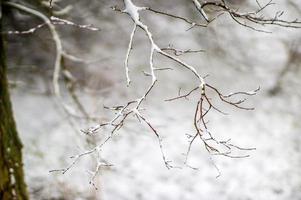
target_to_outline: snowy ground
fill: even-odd
[[[196,29],[187,35],[183,24],[160,18],[160,27],[156,28],[154,23],[150,23],[160,44],[166,46],[170,42],[184,49],[188,47],[206,49],[206,53],[184,56],[186,61],[197,66],[201,74],[210,74],[208,81],[227,93],[239,90],[251,90],[261,85],[261,92],[246,103],[255,107],[255,111],[241,111],[220,105],[218,106],[231,114],[227,117],[213,112],[209,117],[211,131],[221,140],[232,138],[232,142],[243,147],[256,147],[256,151],[249,152],[252,157],[241,159],[234,159],[219,157],[210,158],[208,154],[201,143],[194,143],[188,162],[199,170],[194,170],[183,165],[188,144],[186,133],[191,133],[196,96],[189,101],[181,100],[169,103],[164,102],[164,99],[177,95],[179,86],[187,91],[194,86],[193,76],[181,69],[174,63],[156,56],[156,65],[172,67],[176,70],[160,72],[158,84],[147,100],[144,113],[148,116],[163,138],[163,150],[174,165],[183,168],[168,170],[164,165],[156,137],[146,126],[140,124],[133,118],[103,150],[103,158],[115,166],[103,169],[97,181],[99,190],[95,190],[89,183],[89,175],[86,171],[94,168],[93,158],[84,158],[65,175],[49,173],[50,170],[67,166],[70,161],[69,157],[87,147],[85,136],[70,126],[64,113],[55,102],[53,97],[35,93],[31,90],[24,90],[24,86],[11,91],[17,125],[24,145],[24,158],[26,179],[33,199],[106,199],[122,200],[126,199],[191,200],[197,199],[220,200],[301,200],[301,122],[301,92],[300,69],[289,73],[285,77],[282,90],[273,96],[268,93],[288,58],[285,42],[292,42],[300,37],[300,30],[274,30],[274,34],[255,33],[235,25],[230,28],[222,21],[213,24],[213,29],[200,33]],[[91,46],[88,57],[93,58],[109,58],[88,68],[91,74],[96,74],[93,80],[99,78],[103,87],[110,87],[113,91],[81,97],[89,109],[102,116],[102,105],[122,104],[128,99],[142,95],[150,80],[144,77],[141,71],[147,69],[148,55],[140,53],[148,50],[144,34],[138,33],[138,38],[134,41],[135,47],[131,60],[133,84],[130,88],[126,88],[123,61],[131,27],[125,15],[120,18],[111,36],[115,38],[124,38],[118,47],[114,49],[105,31],[100,38],[106,41],[103,45],[97,44]],[[165,26],[171,26],[174,33],[172,37],[168,37]],[[79,123],[79,128],[86,128],[94,123]],[[202,41],[209,34],[215,35],[210,40]],[[221,176],[217,179],[218,172],[215,165],[220,169]],[[105,27],[111,24],[98,24]],[[110,46],[113,51],[107,51]],[[40,91],[41,87],[35,88]]]

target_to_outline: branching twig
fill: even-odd
[[[257,2],[260,8],[256,11],[255,12],[241,13],[236,10],[232,9],[227,5],[225,3],[223,0],[219,1],[212,2],[210,1],[201,4],[201,8],[203,9],[206,7],[211,6],[219,8],[224,12],[228,13],[233,20],[238,24],[256,31],[265,32],[269,32],[264,30],[258,29],[252,25],[255,25],[253,24],[262,25],[271,25],[289,28],[301,28],[301,22],[296,19],[291,21],[280,19],[281,15],[282,17],[283,12],[277,12],[273,18],[266,18],[257,14],[259,14],[268,7],[274,4],[272,0],[271,0],[263,6],[262,6]],[[192,0],[195,1],[197,0]]]
[[[134,24],[130,37],[129,43],[126,54],[124,63],[125,67],[127,84],[129,85],[131,81],[129,74],[129,60],[131,51],[133,47],[133,41],[138,27],[145,33],[150,44],[149,65],[150,72],[144,74],[152,78],[150,85],[144,94],[139,98],[135,100],[132,100],[121,106],[107,107],[106,108],[116,112],[114,116],[111,120],[96,125],[86,130],[81,131],[88,135],[93,135],[105,127],[110,128],[110,132],[109,136],[93,149],[86,151],[73,157],[73,162],[61,172],[65,173],[82,157],[94,153],[99,153],[105,144],[111,140],[119,129],[122,128],[126,120],[131,116],[137,119],[139,123],[144,122],[151,130],[155,135],[158,140],[162,156],[165,166],[169,169],[173,167],[167,159],[163,151],[162,140],[157,130],[145,116],[141,114],[141,106],[152,90],[157,82],[156,71],[162,69],[154,67],[154,54],[157,53],[175,62],[192,73],[199,81],[199,85],[186,94],[173,98],[165,100],[168,101],[172,101],[184,98],[188,98],[194,92],[199,91],[199,99],[196,106],[193,122],[196,133],[190,137],[190,140],[185,160],[185,164],[188,165],[188,156],[194,142],[198,138],[200,138],[204,145],[206,150],[212,155],[219,155],[233,158],[246,157],[249,155],[238,156],[240,155],[232,155],[232,148],[235,148],[239,150],[253,150],[239,147],[232,144],[227,141],[219,141],[213,137],[208,128],[206,118],[210,110],[215,110],[221,113],[225,114],[212,103],[210,98],[207,95],[207,90],[211,90],[216,93],[222,102],[240,109],[251,110],[254,108],[248,108],[241,105],[246,100],[232,101],[230,98],[237,95],[241,95],[250,96],[256,94],[257,90],[250,92],[238,92],[227,95],[224,95],[214,87],[206,83],[203,77],[199,74],[194,66],[188,64],[176,56],[186,53],[201,52],[188,50],[184,51],[175,49],[170,46],[169,48],[160,48],[154,40],[152,34],[147,25],[140,20],[140,11],[150,11],[156,13],[183,20],[191,25],[193,23],[183,18],[144,7],[139,7],[133,4],[132,0],[124,0],[125,8],[122,10],[113,6],[113,10],[129,15]],[[169,54],[167,51],[172,51],[174,55]],[[222,150],[221,147],[225,148],[226,152]],[[98,172],[99,164],[96,169]]]
[[[205,52],[205,50],[192,50],[190,49],[186,50],[182,50],[174,48],[170,45],[169,46],[165,48],[161,48],[162,51],[170,51],[174,53],[174,55],[179,56],[184,55],[182,54],[195,53]]]
[[[192,146],[198,136],[204,144],[206,150],[212,155],[218,155],[227,157],[232,158],[242,158],[249,157],[249,155],[232,155],[232,149],[235,148],[239,150],[244,151],[254,150],[254,148],[243,148],[230,143],[230,140],[226,141],[220,141],[214,138],[210,132],[208,128],[206,120],[206,116],[212,108],[213,109],[223,114],[226,114],[214,106],[209,98],[208,98],[206,89],[202,92],[200,92],[200,98],[197,104],[195,111],[194,118],[193,122],[195,130],[196,131],[194,135],[189,135],[189,139],[190,139],[188,148],[186,153],[185,162],[186,166],[188,162],[188,157],[191,150]],[[245,98],[241,100],[237,101],[233,101],[228,98],[240,95],[249,96],[255,95],[259,90],[259,88],[253,91],[249,92],[237,92],[226,95],[224,95],[218,90],[214,87],[206,83],[205,88],[209,89],[216,93],[221,101],[227,104],[243,110],[254,110],[251,108],[245,107],[241,105],[246,100]],[[189,92],[183,95],[168,99],[165,101],[172,101],[181,99],[185,99],[200,88],[196,87]],[[226,151],[221,150],[222,147],[226,148]],[[211,144],[212,142],[216,145]]]
[[[294,28],[300,28],[301,22],[296,20],[292,21],[287,21],[280,19],[282,12],[276,14],[274,18],[270,19],[259,16],[262,11],[272,4],[272,0],[263,6],[257,1],[259,8],[256,12],[241,13],[233,9],[226,5],[224,0],[212,2],[207,2],[201,3],[197,0],[192,0],[193,4],[205,19],[208,24],[199,24],[180,16],[160,11],[147,7],[138,7],[130,0],[124,0],[125,9],[121,9],[115,6],[111,9],[121,13],[127,14],[133,22],[132,30],[129,38],[129,42],[125,56],[124,64],[127,86],[131,84],[129,65],[129,61],[136,33],[139,29],[145,34],[147,40],[150,44],[149,55],[149,71],[143,73],[152,78],[147,89],[141,97],[130,101],[122,105],[105,108],[116,112],[112,119],[98,124],[82,131],[84,133],[88,135],[93,135],[105,128],[110,131],[108,136],[99,144],[93,148],[78,154],[72,157],[73,161],[66,168],[53,171],[59,171],[65,173],[74,166],[76,162],[83,157],[88,155],[95,154],[99,155],[105,144],[109,142],[124,125],[130,117],[137,119],[139,123],[143,123],[148,126],[151,131],[157,138],[165,166],[169,169],[175,167],[171,165],[163,151],[162,141],[159,132],[151,122],[142,113],[142,104],[149,96],[158,81],[156,73],[161,70],[171,69],[169,68],[157,68],[154,64],[155,55],[159,54],[168,59],[175,62],[181,67],[186,69],[197,78],[198,84],[191,90],[187,93],[173,98],[167,99],[168,102],[187,98],[194,93],[198,94],[193,119],[194,134],[189,135],[189,143],[184,164],[189,166],[188,161],[189,154],[195,141],[199,139],[210,156],[217,155],[232,158],[242,158],[249,157],[249,154],[237,155],[232,152],[235,150],[244,152],[254,150],[254,148],[243,148],[231,143],[231,140],[223,141],[216,139],[210,131],[207,119],[210,111],[216,111],[222,114],[226,114],[214,104],[212,98],[216,97],[220,102],[233,107],[244,110],[253,110],[254,108],[247,107],[243,105],[247,97],[257,94],[260,88],[250,92],[243,92],[241,91],[225,95],[214,86],[207,84],[202,76],[198,72],[196,67],[187,63],[178,56],[187,53],[193,53],[202,52],[202,50],[179,50],[170,46],[167,48],[161,48],[155,40],[152,33],[146,23],[141,20],[140,12],[144,11],[166,16],[183,21],[192,27],[196,26],[205,27],[211,22],[204,9],[208,6],[218,7],[223,13],[228,13],[235,22],[241,25],[257,31],[264,31],[253,26],[256,25],[271,25]],[[94,185],[94,179],[102,166],[101,162],[98,161],[90,183]],[[59,91],[57,83],[60,66],[55,65],[56,70],[54,76],[55,91]],[[57,58],[60,60],[63,55],[63,51],[60,43],[58,43]],[[52,23],[46,18],[42,17],[54,34],[56,33]],[[60,19],[54,19],[60,23],[65,23],[69,25],[73,24]],[[244,97],[239,100],[232,100],[236,97]],[[215,164],[214,164],[219,173],[221,173]],[[213,93],[214,96],[208,96]]]

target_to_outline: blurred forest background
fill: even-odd
[[[256,107],[255,111],[242,111],[218,104],[219,108],[231,114],[226,116],[216,112],[209,113],[210,128],[215,137],[225,140],[231,138],[233,143],[245,147],[256,147],[249,158],[235,159],[220,157],[210,157],[200,142],[194,145],[189,158],[190,165],[199,169],[186,168],[169,170],[164,166],[157,141],[152,132],[145,126],[132,119],[121,129],[116,137],[106,145],[102,152],[102,159],[114,166],[102,168],[96,182],[98,190],[89,185],[90,174],[86,171],[94,170],[95,160],[93,156],[84,158],[65,174],[49,173],[50,170],[65,167],[72,161],[68,158],[102,141],[104,132],[100,132],[94,136],[88,136],[79,131],[95,125],[96,121],[110,119],[112,113],[103,107],[118,105],[143,95],[151,80],[142,73],[148,70],[149,43],[144,32],[138,30],[133,45],[133,50],[130,60],[132,83],[130,87],[126,86],[125,70],[123,65],[133,24],[128,16],[112,10],[111,6],[118,5],[121,9],[124,2],[115,0],[54,1],[53,11],[64,9],[66,13],[53,13],[62,18],[67,19],[78,24],[92,24],[102,30],[97,32],[64,25],[56,25],[66,51],[84,61],[78,62],[64,60],[63,64],[73,75],[77,82],[64,84],[64,79],[60,79],[64,102],[72,108],[76,107],[68,92],[70,87],[78,97],[91,119],[82,119],[80,111],[73,116],[67,115],[52,95],[52,78],[55,47],[47,27],[42,28],[31,34],[7,34],[7,55],[9,78],[13,107],[19,133],[24,146],[23,152],[26,181],[32,199],[139,199],[190,200],[194,199],[223,200],[301,200],[301,41],[301,30],[272,26],[260,27],[273,33],[257,32],[237,24],[228,15],[222,15],[205,28],[197,27],[187,31],[189,26],[181,21],[143,11],[142,21],[148,25],[160,47],[167,47],[172,44],[175,49],[202,49],[206,52],[181,55],[182,59],[195,66],[202,75],[210,75],[205,79],[225,93],[252,90],[260,86],[261,92],[247,101],[247,106]],[[185,134],[193,130],[192,118],[195,105],[192,97],[190,101],[182,100],[166,103],[164,99],[176,96],[180,87],[184,91],[188,91],[194,87],[193,75],[180,68],[173,62],[159,55],[155,55],[155,66],[175,69],[158,72],[158,84],[145,102],[146,114],[163,138],[163,148],[168,158],[176,165],[183,166],[184,156],[189,143]],[[176,14],[201,22],[205,22],[190,1],[176,0],[142,0],[135,2],[140,6],[148,6],[154,9]],[[42,23],[39,19],[14,9],[9,9],[3,31],[26,30]],[[275,0],[276,5],[267,8],[264,13],[271,18],[278,10],[285,11],[281,18],[288,19],[301,18],[301,1],[287,0]],[[228,3],[244,11],[250,11],[257,8],[256,0],[227,0]],[[216,179],[218,173],[214,165],[217,165],[222,175]],[[207,11],[209,16],[216,13]]]

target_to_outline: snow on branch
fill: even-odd
[[[186,22],[191,25],[196,24],[184,18],[162,12],[156,11],[150,8],[137,6],[130,0],[124,0],[124,10],[117,7],[111,7],[116,11],[122,13],[127,14],[133,22],[132,32],[129,37],[129,44],[125,56],[124,65],[127,85],[131,85],[129,60],[133,46],[133,40],[138,28],[146,34],[146,38],[150,44],[149,55],[149,68],[150,72],[144,74],[152,78],[149,87],[141,97],[130,101],[125,104],[106,108],[115,112],[114,116],[110,121],[103,122],[84,130],[81,131],[88,135],[92,135],[96,134],[102,129],[110,129],[110,134],[102,142],[92,149],[86,151],[77,155],[73,156],[73,161],[70,165],[63,169],[54,171],[60,171],[65,174],[78,160],[84,156],[92,154],[99,154],[104,146],[106,144],[114,137],[119,129],[121,129],[130,117],[136,118],[138,122],[146,125],[158,140],[163,162],[168,169],[178,167],[173,165],[167,158],[164,152],[162,141],[159,132],[151,122],[141,111],[146,109],[142,108],[143,103],[150,94],[158,80],[156,74],[156,73],[163,68],[156,68],[154,65],[154,57],[155,53],[162,55],[190,72],[195,76],[199,83],[195,88],[188,93],[165,101],[171,101],[188,97],[192,93],[197,92],[199,96],[199,99],[196,105],[195,115],[192,120],[196,133],[190,137],[190,139],[186,159],[184,165],[189,166],[187,162],[189,153],[192,145],[198,136],[204,144],[206,150],[212,155],[219,155],[234,158],[241,158],[249,156],[247,155],[240,156],[238,155],[233,155],[231,150],[235,148],[242,151],[253,150],[253,149],[239,147],[227,141],[220,141],[214,138],[208,129],[206,119],[207,115],[211,110],[215,110],[223,114],[226,114],[219,109],[212,102],[210,97],[208,97],[207,90],[211,90],[216,93],[221,101],[237,108],[245,110],[250,110],[254,109],[242,106],[246,99],[244,99],[237,101],[232,101],[230,98],[238,95],[251,96],[256,94],[259,89],[251,92],[238,92],[227,95],[223,95],[219,90],[205,82],[205,78],[200,75],[196,69],[196,67],[189,64],[180,59],[178,56],[186,53],[191,53],[202,52],[202,50],[179,50],[172,47],[162,48],[157,44],[153,37],[153,35],[146,24],[141,21],[140,11],[149,11],[157,14],[169,16]],[[220,146],[226,148],[226,151],[220,150]],[[167,53],[172,52],[173,54]]]
[[[256,12],[241,13],[236,9],[230,8],[224,0],[216,1],[210,1],[202,3],[197,0],[192,0],[192,2],[206,22],[205,24],[195,22],[187,18],[166,12],[153,9],[149,7],[140,7],[134,4],[132,0],[124,0],[124,8],[121,9],[116,6],[112,7],[114,11],[126,14],[133,23],[128,45],[124,60],[124,67],[127,86],[130,86],[131,81],[129,61],[133,47],[133,42],[137,31],[141,31],[145,33],[146,39],[150,44],[148,61],[149,71],[143,73],[147,76],[151,76],[151,80],[147,89],[141,96],[136,99],[127,102],[122,105],[104,108],[115,112],[113,119],[98,123],[96,125],[81,131],[88,135],[94,135],[103,129],[109,130],[109,134],[98,144],[92,148],[71,157],[72,161],[66,168],[50,171],[66,173],[82,158],[89,155],[96,154],[98,159],[95,169],[91,174],[90,184],[96,187],[94,183],[94,180],[102,166],[111,166],[103,162],[100,157],[101,152],[104,147],[117,133],[131,117],[148,127],[158,142],[163,162],[168,169],[175,168],[165,154],[160,133],[142,111],[144,111],[143,104],[150,95],[158,82],[157,73],[163,70],[167,70],[170,68],[164,68],[156,67],[154,63],[155,56],[158,54],[176,63],[180,67],[185,69],[193,75],[198,82],[188,93],[165,100],[168,102],[182,99],[186,99],[193,93],[197,93],[197,100],[195,103],[195,112],[191,119],[191,122],[194,128],[194,133],[188,136],[188,147],[184,164],[188,167],[189,154],[194,143],[198,138],[203,143],[210,156],[223,156],[231,158],[244,158],[249,156],[246,152],[255,148],[245,148],[232,144],[230,139],[225,141],[220,141],[209,131],[207,117],[212,110],[222,114],[227,114],[217,107],[212,99],[215,98],[220,102],[238,109],[249,111],[255,109],[243,105],[248,97],[257,94],[260,88],[250,92],[239,91],[225,95],[216,87],[207,83],[202,75],[197,71],[197,67],[190,64],[181,59],[180,55],[191,53],[203,52],[203,50],[180,50],[173,47],[160,47],[154,38],[147,24],[142,21],[140,12],[150,12],[154,14],[172,18],[188,24],[190,28],[197,27],[207,27],[215,18],[211,19],[206,13],[205,8],[211,6],[218,8],[223,13],[228,13],[234,21],[238,24],[256,31],[264,31],[253,26],[254,24],[261,25],[273,25],[282,27],[297,28],[301,28],[299,20],[287,21],[280,19],[283,12],[278,13],[272,18],[266,18],[261,15],[262,11],[272,4],[272,0],[265,5],[262,5],[257,1],[259,8]],[[25,34],[34,32],[38,29],[47,26],[51,33],[56,46],[56,55],[54,67],[53,82],[55,96],[60,97],[59,80],[60,74],[62,70],[61,62],[63,57],[77,61],[81,60],[68,54],[63,50],[62,43],[54,25],[68,25],[90,30],[95,31],[100,30],[90,25],[79,25],[67,20],[54,17],[48,17],[40,12],[16,3],[6,2],[5,4],[31,14],[40,18],[44,22],[34,28],[23,32]],[[65,77],[70,83],[74,80],[68,69],[64,68],[63,73]],[[235,155],[232,150],[238,150],[243,152],[243,155]],[[86,116],[88,115],[82,107],[81,109]],[[233,100],[234,96],[241,100]],[[22,34],[22,32],[15,32],[17,34]],[[77,103],[80,107],[81,103]]]
[[[219,8],[220,10],[219,12],[225,13],[229,14],[232,19],[238,24],[253,30],[256,31],[269,33],[268,31],[260,29],[259,29],[254,25],[264,26],[268,25],[272,26],[276,26],[290,28],[301,28],[301,23],[298,19],[290,20],[292,21],[280,19],[282,18],[280,17],[285,13],[282,11],[276,12],[274,16],[275,17],[270,18],[263,16],[262,12],[268,7],[269,7],[276,4],[271,0],[264,5],[260,5],[259,1],[256,1],[259,7],[256,11],[244,13],[239,12],[238,9],[234,9],[227,5],[225,0],[222,0],[218,1],[206,1],[203,3],[199,3],[198,8],[200,10],[204,12],[205,7],[210,7]],[[199,0],[193,0],[194,2]]]
[[[95,27],[91,24],[86,25],[76,24],[75,23],[68,20],[59,18],[57,17],[52,16],[48,19],[50,19],[51,24],[56,25],[67,25],[76,27],[82,29],[86,29],[92,31],[100,31],[100,29]],[[34,33],[38,30],[44,27],[45,26],[47,26],[47,24],[48,23],[44,22],[26,30],[20,31],[19,30],[2,32],[2,34],[13,35],[34,34],[32,33]]]

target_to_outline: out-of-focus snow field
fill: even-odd
[[[256,151],[246,152],[252,156],[242,159],[235,159],[220,157],[210,157],[200,142],[195,142],[189,158],[189,164],[199,169],[195,170],[183,166],[188,144],[186,133],[193,133],[193,116],[197,96],[192,96],[189,101],[183,100],[166,103],[164,99],[176,96],[180,87],[187,91],[195,87],[197,83],[194,77],[173,62],[159,56],[155,57],[155,65],[159,67],[171,67],[175,70],[158,72],[158,83],[144,104],[145,114],[157,129],[163,138],[163,149],[172,164],[183,168],[169,170],[164,166],[157,139],[147,126],[140,123],[133,117],[118,134],[115,138],[104,146],[102,157],[115,166],[101,170],[97,183],[99,188],[97,192],[89,183],[89,170],[93,170],[95,163],[91,157],[84,158],[64,175],[49,172],[49,170],[65,167],[72,161],[69,157],[89,147],[86,143],[87,137],[75,129],[70,127],[66,116],[52,96],[46,96],[34,92],[41,89],[43,83],[37,80],[33,90],[22,86],[11,91],[17,125],[24,145],[24,161],[26,178],[32,199],[94,199],[117,200],[132,199],[159,200],[192,200],[196,199],[217,200],[301,200],[301,81],[300,58],[298,70],[292,70],[285,75],[281,91],[275,95],[270,95],[268,91],[273,87],[278,75],[288,60],[287,44],[300,43],[301,31],[281,28],[270,28],[272,34],[258,33],[237,25],[229,20],[221,18],[212,24],[210,29],[194,29],[186,33],[187,26],[181,22],[151,15],[144,15],[145,22],[150,26],[155,38],[162,47],[172,43],[176,48],[187,49],[206,49],[205,53],[191,54],[180,57],[187,62],[194,65],[202,75],[209,74],[207,81],[225,93],[242,90],[247,92],[261,86],[261,92],[247,100],[246,104],[257,109],[253,111],[241,111],[224,105],[216,100],[216,105],[231,114],[227,116],[212,111],[209,116],[209,127],[213,134],[220,140],[232,139],[233,143],[243,147],[256,147]],[[105,118],[102,106],[121,104],[132,98],[141,97],[151,80],[144,77],[142,71],[148,69],[148,42],[145,35],[139,31],[135,40],[133,53],[130,58],[132,85],[127,89],[123,65],[132,25],[128,17],[108,10],[102,13],[104,19],[99,22],[95,16],[85,20],[102,28],[101,33],[86,33],[89,35],[100,34],[86,40],[95,40],[90,46],[77,50],[71,45],[74,40],[64,37],[68,41],[65,45],[71,52],[90,59],[102,59],[88,66],[87,71],[94,76],[85,81],[90,82],[100,79],[102,93],[92,95],[86,91],[78,93],[90,112]],[[78,122],[78,128],[87,128],[95,123]],[[284,17],[296,18],[298,13],[291,11],[289,16],[287,12]],[[97,138],[89,138],[96,143],[104,133],[100,132]],[[218,173],[213,163],[220,169],[221,176],[217,178]],[[114,14],[113,22],[105,20]],[[280,9],[293,9],[280,4]],[[80,4],[74,7],[80,12]],[[301,56],[300,46],[297,50]]]

